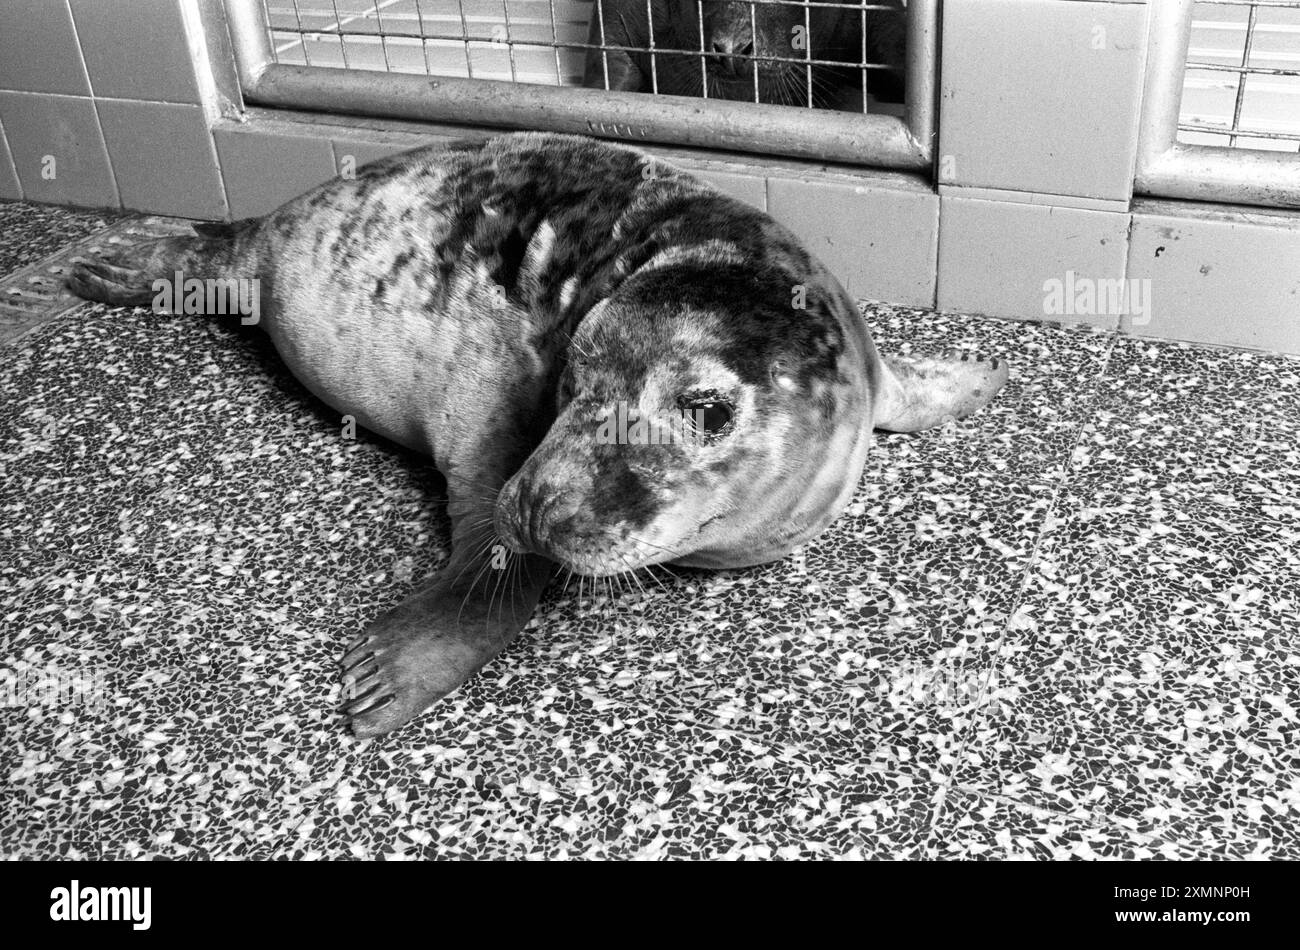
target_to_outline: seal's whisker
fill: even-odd
[[[628,535],[628,538],[636,543],[645,545],[649,547],[653,547],[671,554],[676,557],[680,557],[684,556],[682,553],[668,547],[651,542],[633,535]]]
[[[624,571],[621,576],[625,578],[630,578],[636,585],[642,597],[647,596],[647,592],[636,573],[635,568],[631,568]]]
[[[487,566],[486,563],[474,577],[461,602],[457,615],[457,622],[459,626],[463,612],[469,601],[473,596],[479,580]]]
[[[526,573],[531,581],[531,574],[527,558],[519,557],[512,562],[511,570],[514,578],[515,594],[511,600],[511,616],[512,622],[519,622],[516,610],[521,598],[525,591]],[[527,622],[527,616],[522,619]]]
[[[508,601],[511,609],[511,621],[515,621],[515,599],[514,595],[515,581],[515,574],[518,564],[517,559],[510,558],[505,569],[500,572],[503,576],[502,581],[501,599],[498,605],[498,624],[501,621],[506,604]]]
[[[441,473],[446,481],[455,483],[458,489],[465,489],[472,493],[478,493],[471,496],[483,500],[494,501],[508,480],[510,476],[494,477],[491,482],[473,480],[454,472],[449,473]]]
[[[656,574],[653,569],[654,565],[642,565],[637,571],[645,570],[645,575],[653,581],[663,591],[667,593],[668,589],[663,583]],[[633,575],[637,576],[636,570]]]
[[[489,598],[488,609],[488,615],[490,618],[492,605],[495,601],[497,608],[497,619],[499,624],[501,619],[501,611],[504,603],[504,599],[498,600],[504,578],[505,570],[498,568],[495,571],[497,576],[492,593]]]
[[[464,609],[478,584],[479,578],[483,576],[484,572],[490,568],[491,564],[491,558],[485,558],[471,582],[465,596],[462,600],[457,616],[457,623],[459,624]],[[490,609],[491,603],[489,600],[488,609],[490,616]],[[472,564],[472,560],[468,563]]]
[[[571,332],[561,330],[560,333],[567,341],[569,345],[583,357],[587,359],[592,359],[592,354],[578,345]]]
[[[472,539],[467,543],[476,544],[471,555],[462,566],[452,581],[451,586],[453,590],[464,572],[488,552],[494,541],[499,540],[494,533],[490,533],[480,542],[475,543]],[[490,559],[485,559],[484,564],[490,563]]]
[[[469,524],[470,529],[477,529],[486,526],[494,526],[494,517],[489,514],[473,519]]]
[[[513,624],[518,621],[516,610],[518,601],[516,594],[523,592],[522,581],[519,575],[519,567],[524,558],[511,556],[504,572],[505,580],[502,596],[502,603],[498,610],[498,622],[500,622],[501,612],[508,599],[512,613],[510,618]]]
[[[667,575],[669,580],[675,580],[675,576],[666,568],[661,565],[655,564],[646,564],[641,566],[647,571],[649,575],[659,586],[665,592],[669,592],[669,588],[659,576],[661,572]]]

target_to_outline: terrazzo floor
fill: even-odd
[[[1300,362],[1282,357],[1131,339],[1116,334],[870,307],[867,315],[882,350],[968,348],[1008,356],[1014,378],[990,408],[953,429],[879,438],[855,499],[829,533],[780,563],[734,573],[679,572],[662,586],[607,596],[552,588],[528,631],[483,673],[412,726],[368,743],[344,734],[335,663],[345,642],[446,556],[440,477],[418,458],[365,436],[341,439],[339,421],[286,374],[265,341],[200,320],[86,305],[26,335],[0,359],[0,634],[1,638],[0,844],[6,857],[393,858],[475,857],[1300,858],[1300,605]],[[0,261],[17,268],[15,221],[36,219],[45,250],[84,234],[84,216],[0,205]],[[43,673],[81,680],[71,703],[21,692]]]

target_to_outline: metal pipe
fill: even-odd
[[[926,171],[931,164],[935,103],[934,65],[937,52],[937,0],[911,0],[908,6],[907,118],[820,110],[813,114],[804,109],[740,102],[469,79],[433,77],[365,70],[277,64],[269,41],[263,0],[226,0],[244,97],[250,102],[266,106],[520,129],[540,128],[612,138]]]
[[[938,5],[936,0],[910,0],[907,9],[906,68],[905,102],[908,131],[925,167],[931,165],[934,149],[938,64]]]
[[[1195,0],[1167,0],[1149,7],[1148,47],[1137,164],[1137,179],[1140,187],[1144,169],[1152,166],[1175,144],[1184,78],[1184,66],[1190,41],[1192,11]]]
[[[1172,198],[1281,207],[1300,207],[1300,160],[1292,153],[1185,144],[1177,141],[1179,119],[1194,0],[1168,0],[1151,6],[1143,108],[1135,173],[1136,193]]]
[[[239,79],[243,94],[247,98],[265,70],[275,62],[275,56],[268,34],[264,8],[260,0],[227,0],[226,5],[227,20],[235,55]]]
[[[862,163],[867,159],[892,167],[923,169],[930,164],[904,123],[896,117],[825,111],[810,124],[807,110],[750,103],[586,89],[354,70],[275,64],[264,69],[244,96],[259,105],[521,129],[543,128],[556,131],[725,150],[751,151],[832,162]]]
[[[1300,161],[1295,153],[1184,144],[1178,143],[1155,162],[1144,168],[1138,182],[1141,193],[1163,197],[1286,208],[1300,208]]]

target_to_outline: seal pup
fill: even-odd
[[[809,106],[807,67],[780,59],[809,59],[857,64],[865,53],[868,62],[889,68],[868,70],[868,91],[880,102],[902,103],[906,32],[903,0],[872,0],[886,9],[861,10],[857,0],[833,0],[810,7],[770,0],[654,0],[650,8],[643,0],[606,0],[592,7],[582,85],[593,88],[699,97],[707,87],[708,98],[755,101],[755,67],[757,74],[759,103]],[[852,111],[862,110],[862,70],[847,67],[817,66],[812,68],[812,106]],[[651,22],[656,53],[650,57]],[[601,50],[598,46],[634,48]]]
[[[831,274],[772,218],[641,152],[577,136],[518,132],[471,143],[422,148],[369,164],[352,179],[333,179],[260,219],[199,227],[197,235],[142,243],[107,261],[82,263],[70,272],[69,287],[84,298],[122,305],[149,305],[157,278],[260,280],[260,323],[293,375],[325,403],[382,436],[431,457],[446,478],[453,551],[445,566],[357,636],[342,658],[346,712],[355,735],[374,736],[404,724],[482,667],[522,630],[557,565],[584,575],[616,575],[659,563],[730,569],[777,559],[830,526],[856,490],[874,427],[911,432],[968,415],[988,401],[1007,378],[1007,365],[996,360],[881,359],[853,300]],[[675,438],[646,443],[598,437],[613,413],[629,413]]]

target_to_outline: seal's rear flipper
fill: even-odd
[[[122,267],[102,261],[87,261],[73,265],[66,279],[66,286],[78,296],[90,300],[124,306],[144,306],[150,303],[154,295],[152,288],[152,276],[133,268]]]
[[[254,229],[261,219],[251,218],[231,223],[200,223],[193,225],[196,236],[169,237],[147,241],[124,248],[111,257],[77,263],[70,270],[65,282],[69,289],[82,298],[122,306],[147,306],[157,297],[154,282],[160,279],[173,280],[177,271],[188,277],[204,279],[229,276],[222,272],[238,238]]]
[[[233,239],[259,225],[264,220],[260,217],[249,217],[232,222],[196,222],[191,225],[193,229],[199,236],[213,238],[226,238]]]
[[[882,357],[880,389],[875,400],[873,425],[877,428],[895,432],[914,432],[942,424],[947,420],[964,418],[987,404],[1008,379],[1009,367],[1006,361],[998,359],[978,360],[965,353],[945,358]]]

